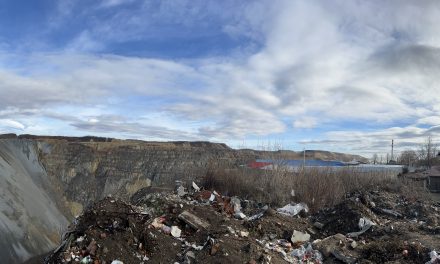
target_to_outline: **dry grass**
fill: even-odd
[[[337,169],[331,168],[308,168],[295,172],[287,170],[284,166],[279,166],[271,170],[259,170],[243,168],[237,169],[210,169],[203,180],[203,186],[208,189],[214,189],[222,193],[230,196],[234,195],[267,203],[277,206],[283,205],[289,202],[303,202],[307,203],[312,211],[325,207],[332,206],[343,200],[346,194],[358,190],[365,190],[378,187],[393,186],[405,192],[411,192],[404,184],[400,183],[396,176],[389,173],[380,171],[372,172],[363,172],[353,167],[341,168]],[[292,189],[296,195],[291,195]]]

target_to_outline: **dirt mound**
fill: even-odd
[[[309,217],[303,204],[293,204],[286,206],[282,210],[273,208],[237,197],[227,197],[210,190],[192,191],[179,186],[177,193],[163,192],[158,189],[145,189],[133,195],[130,204],[108,197],[90,207],[74,222],[65,236],[62,245],[46,259],[46,263],[111,263],[117,260],[125,264],[138,263],[320,263],[434,263],[440,260],[433,249],[440,248],[440,236],[434,223],[421,220],[438,217],[438,205],[427,201],[410,202],[397,194],[380,191],[355,193],[348,195],[345,201],[332,208],[322,210]]]
[[[359,230],[359,223],[360,219],[366,217],[373,221],[377,221],[377,216],[367,207],[363,204],[350,199],[349,199],[331,208],[323,209],[316,214],[311,218],[316,222],[323,223],[322,234],[325,236],[333,235],[339,233],[346,234],[355,231]]]

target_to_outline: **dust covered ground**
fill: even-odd
[[[98,202],[89,208],[71,224],[60,246],[45,259],[45,263],[94,263],[98,264],[183,263],[440,263],[435,251],[440,248],[440,227],[438,227],[440,204],[434,201],[424,201],[408,198],[400,194],[382,190],[365,191],[348,194],[343,202],[331,208],[327,208],[311,214],[303,204],[292,204],[283,210],[272,208],[268,205],[234,197],[226,197],[212,191],[181,187],[177,192],[159,192],[150,188],[145,188],[133,195],[129,203],[108,197]]]

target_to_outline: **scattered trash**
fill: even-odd
[[[83,264],[87,264],[92,263],[92,260],[90,256],[87,256],[83,258],[80,263]]]
[[[258,213],[252,216],[247,218],[248,221],[254,221],[259,219],[264,216],[264,215],[269,209],[269,208],[267,205],[263,207],[261,212]]]
[[[121,261],[117,260],[114,260],[110,263],[113,264],[125,264]]]
[[[278,213],[290,216],[295,216],[301,212],[301,211],[305,211],[303,212],[307,213],[309,212],[309,209],[306,204],[302,203],[300,203],[293,205],[289,204],[281,208],[277,209],[277,211]]]
[[[399,218],[403,217],[402,214],[399,213],[395,211],[387,209],[383,209],[379,208],[381,209],[377,209],[381,212],[388,215]]]
[[[440,257],[436,251],[434,250],[429,253],[430,260],[425,264],[436,264],[440,263]]]
[[[196,192],[200,191],[200,187],[194,182],[192,182],[192,186],[193,188]]]
[[[358,225],[361,230],[357,232],[352,232],[347,234],[348,237],[356,237],[363,234],[364,233],[373,226],[376,225],[376,224],[367,218],[360,218],[359,223]]]
[[[177,186],[177,195],[180,197],[184,197],[182,196],[186,195],[185,188],[183,186],[179,186],[178,188]]]
[[[242,220],[246,218],[246,215],[245,214],[241,212],[236,212],[234,216],[238,219],[242,219]]]
[[[357,245],[357,242],[356,241],[352,241],[352,243],[350,245],[352,249],[356,249]]]
[[[181,236],[181,230],[180,228],[176,226],[172,226],[171,229],[171,231],[170,232],[173,237],[178,238]]]
[[[195,215],[187,211],[185,211],[178,215],[178,218],[187,224],[191,227],[196,230],[203,229],[208,229],[210,225]]]
[[[341,251],[337,250],[333,250],[335,251],[332,251],[332,255],[337,259],[343,262],[344,263],[348,264],[352,264],[356,263],[357,259],[350,256],[348,256],[344,255]]]
[[[430,250],[437,247],[431,245],[423,246],[423,239],[416,243],[399,240],[398,232],[411,232],[412,228],[423,231],[425,235],[438,234],[440,229],[434,225],[430,226],[422,223],[436,220],[440,211],[439,205],[423,206],[403,200],[400,196],[387,193],[369,193],[365,199],[363,194],[349,194],[342,203],[302,217],[292,217],[309,210],[305,204],[289,204],[281,208],[274,210],[258,202],[219,195],[216,191],[199,190],[193,185],[190,191],[183,189],[185,194],[181,196],[175,193],[156,193],[146,192],[142,195],[138,195],[134,206],[114,198],[107,198],[93,205],[77,218],[63,238],[61,245],[47,259],[46,264],[70,263],[94,264],[106,259],[107,263],[186,263],[284,263],[323,263],[323,258],[330,263],[354,263],[364,257],[370,263],[383,263],[388,261],[398,263],[440,263],[440,259],[436,252]],[[394,208],[391,212],[384,213],[380,208]],[[371,204],[374,200],[375,206],[372,210]],[[311,236],[316,240],[310,243]],[[376,226],[372,233],[371,226]]]
[[[291,237],[291,242],[293,243],[302,242],[306,242],[310,240],[310,235],[307,233],[305,233],[295,230],[294,229],[293,234]]]
[[[249,236],[249,232],[245,231],[240,231],[240,237],[248,237]]]

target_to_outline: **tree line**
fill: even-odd
[[[395,160],[391,160],[390,155],[387,153],[385,157],[384,156],[380,156],[376,153],[372,155],[371,162],[374,164],[396,164],[405,165],[409,167],[425,167],[430,168],[434,165],[440,165],[439,154],[439,149],[438,144],[434,143],[433,138],[429,135],[422,144],[419,145],[417,149],[408,149],[403,151],[397,156]]]

